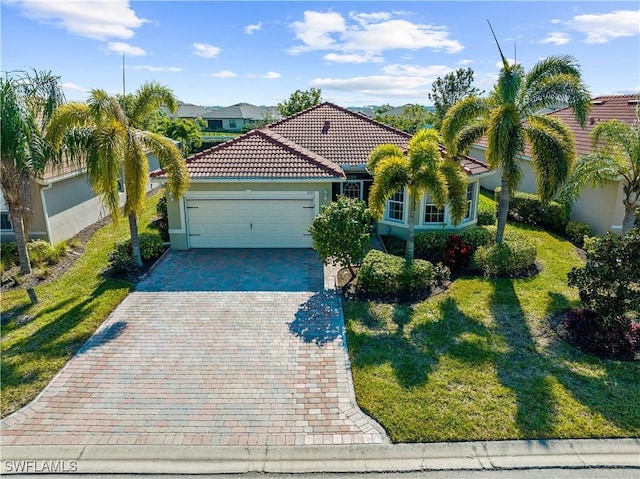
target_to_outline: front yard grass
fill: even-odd
[[[2,318],[11,317],[2,327],[1,352],[1,413],[3,417],[17,410],[35,398],[132,289],[131,283],[105,277],[101,274],[107,264],[107,257],[116,242],[129,237],[128,220],[122,219],[115,227],[111,222],[98,230],[86,245],[85,251],[69,270],[59,278],[35,288],[40,303],[32,306],[23,288],[2,292]],[[139,221],[140,232],[146,231],[151,220],[155,215],[156,205],[162,193],[157,193],[148,199],[145,213]]]
[[[524,232],[536,242],[542,271],[534,277],[525,279],[496,279],[469,277],[458,278],[447,292],[412,306],[352,301],[345,301],[345,316],[350,357],[358,405],[382,425],[393,442],[412,442],[561,438],[640,437],[640,415],[638,409],[640,394],[640,363],[608,361],[581,353],[562,341],[550,326],[550,318],[559,312],[578,304],[576,291],[567,287],[566,273],[582,262],[572,244],[538,228],[515,224],[507,226]]]

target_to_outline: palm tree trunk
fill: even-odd
[[[623,234],[627,232],[633,228],[635,224],[635,211],[636,207],[635,204],[630,204],[625,201],[625,212],[622,225],[622,232]]]
[[[142,262],[138,232],[137,219],[134,214],[129,214],[128,218],[129,222],[130,231],[132,248],[132,253],[135,263],[138,267],[142,267],[143,263]]]
[[[415,247],[415,235],[414,230],[415,216],[415,212],[416,206],[413,197],[409,197],[408,232],[406,244],[406,251],[405,258],[407,263],[411,263],[414,259]]]
[[[501,189],[498,210],[498,222],[496,236],[496,243],[501,243],[503,239],[505,228],[507,221],[509,209],[510,197],[508,185],[508,177],[503,173],[501,180]]]
[[[32,270],[27,248],[27,240],[25,232],[23,215],[16,208],[9,205],[9,209],[12,220],[20,266],[20,273],[25,274],[31,274]]]

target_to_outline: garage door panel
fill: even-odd
[[[198,200],[188,199],[187,205],[190,246],[194,248],[275,247],[311,247],[313,241],[307,230],[313,220],[315,210],[313,199],[232,199]]]

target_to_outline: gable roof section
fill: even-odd
[[[261,119],[263,116],[263,111],[260,107],[246,103],[239,103],[230,106],[214,110],[210,110],[203,114],[201,118],[208,119]]]
[[[325,102],[269,125],[267,128],[314,152],[336,163],[343,165],[365,165],[372,150],[380,144],[395,144],[406,150],[411,135],[373,120],[363,115],[338,106],[331,103]]]
[[[572,132],[575,138],[577,157],[593,152],[591,134],[596,125],[601,122],[616,119],[631,124],[636,118],[635,110],[638,105],[639,98],[638,95],[611,95],[605,96],[594,97],[591,102],[591,108],[587,123],[583,129],[574,118],[572,108],[566,107],[547,114],[562,119]],[[486,148],[487,144],[486,137],[477,142],[475,145]],[[529,145],[525,145],[525,149],[524,156],[531,157],[532,153]]]
[[[277,134],[266,129],[254,130],[253,131],[192,156],[187,161],[187,169],[191,179],[234,179],[238,180],[271,179],[341,179],[345,177],[341,167]],[[166,176],[162,170],[157,170],[150,175],[156,178],[165,178]]]
[[[194,104],[183,103],[179,103],[178,107],[175,113],[171,113],[166,107],[161,107],[162,111],[170,118],[197,118],[201,117],[209,111],[211,110]]]

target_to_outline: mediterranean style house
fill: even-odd
[[[369,153],[378,145],[391,143],[407,149],[410,135],[331,103],[326,102],[196,154],[186,160],[190,178],[190,188],[182,198],[168,198],[170,246],[176,249],[254,247],[311,247],[312,241],[308,228],[322,207],[340,195],[366,200],[373,180],[366,168]],[[467,216],[457,229],[475,225],[480,179],[491,172],[485,166],[469,156],[460,161],[468,179],[467,196],[469,208]],[[406,236],[408,214],[404,191],[398,191],[388,202],[384,216],[377,225],[380,233]],[[447,207],[439,210],[426,194],[421,200],[419,213],[416,219],[416,230],[453,229]],[[166,181],[165,173],[160,169],[151,173],[152,181]]]

